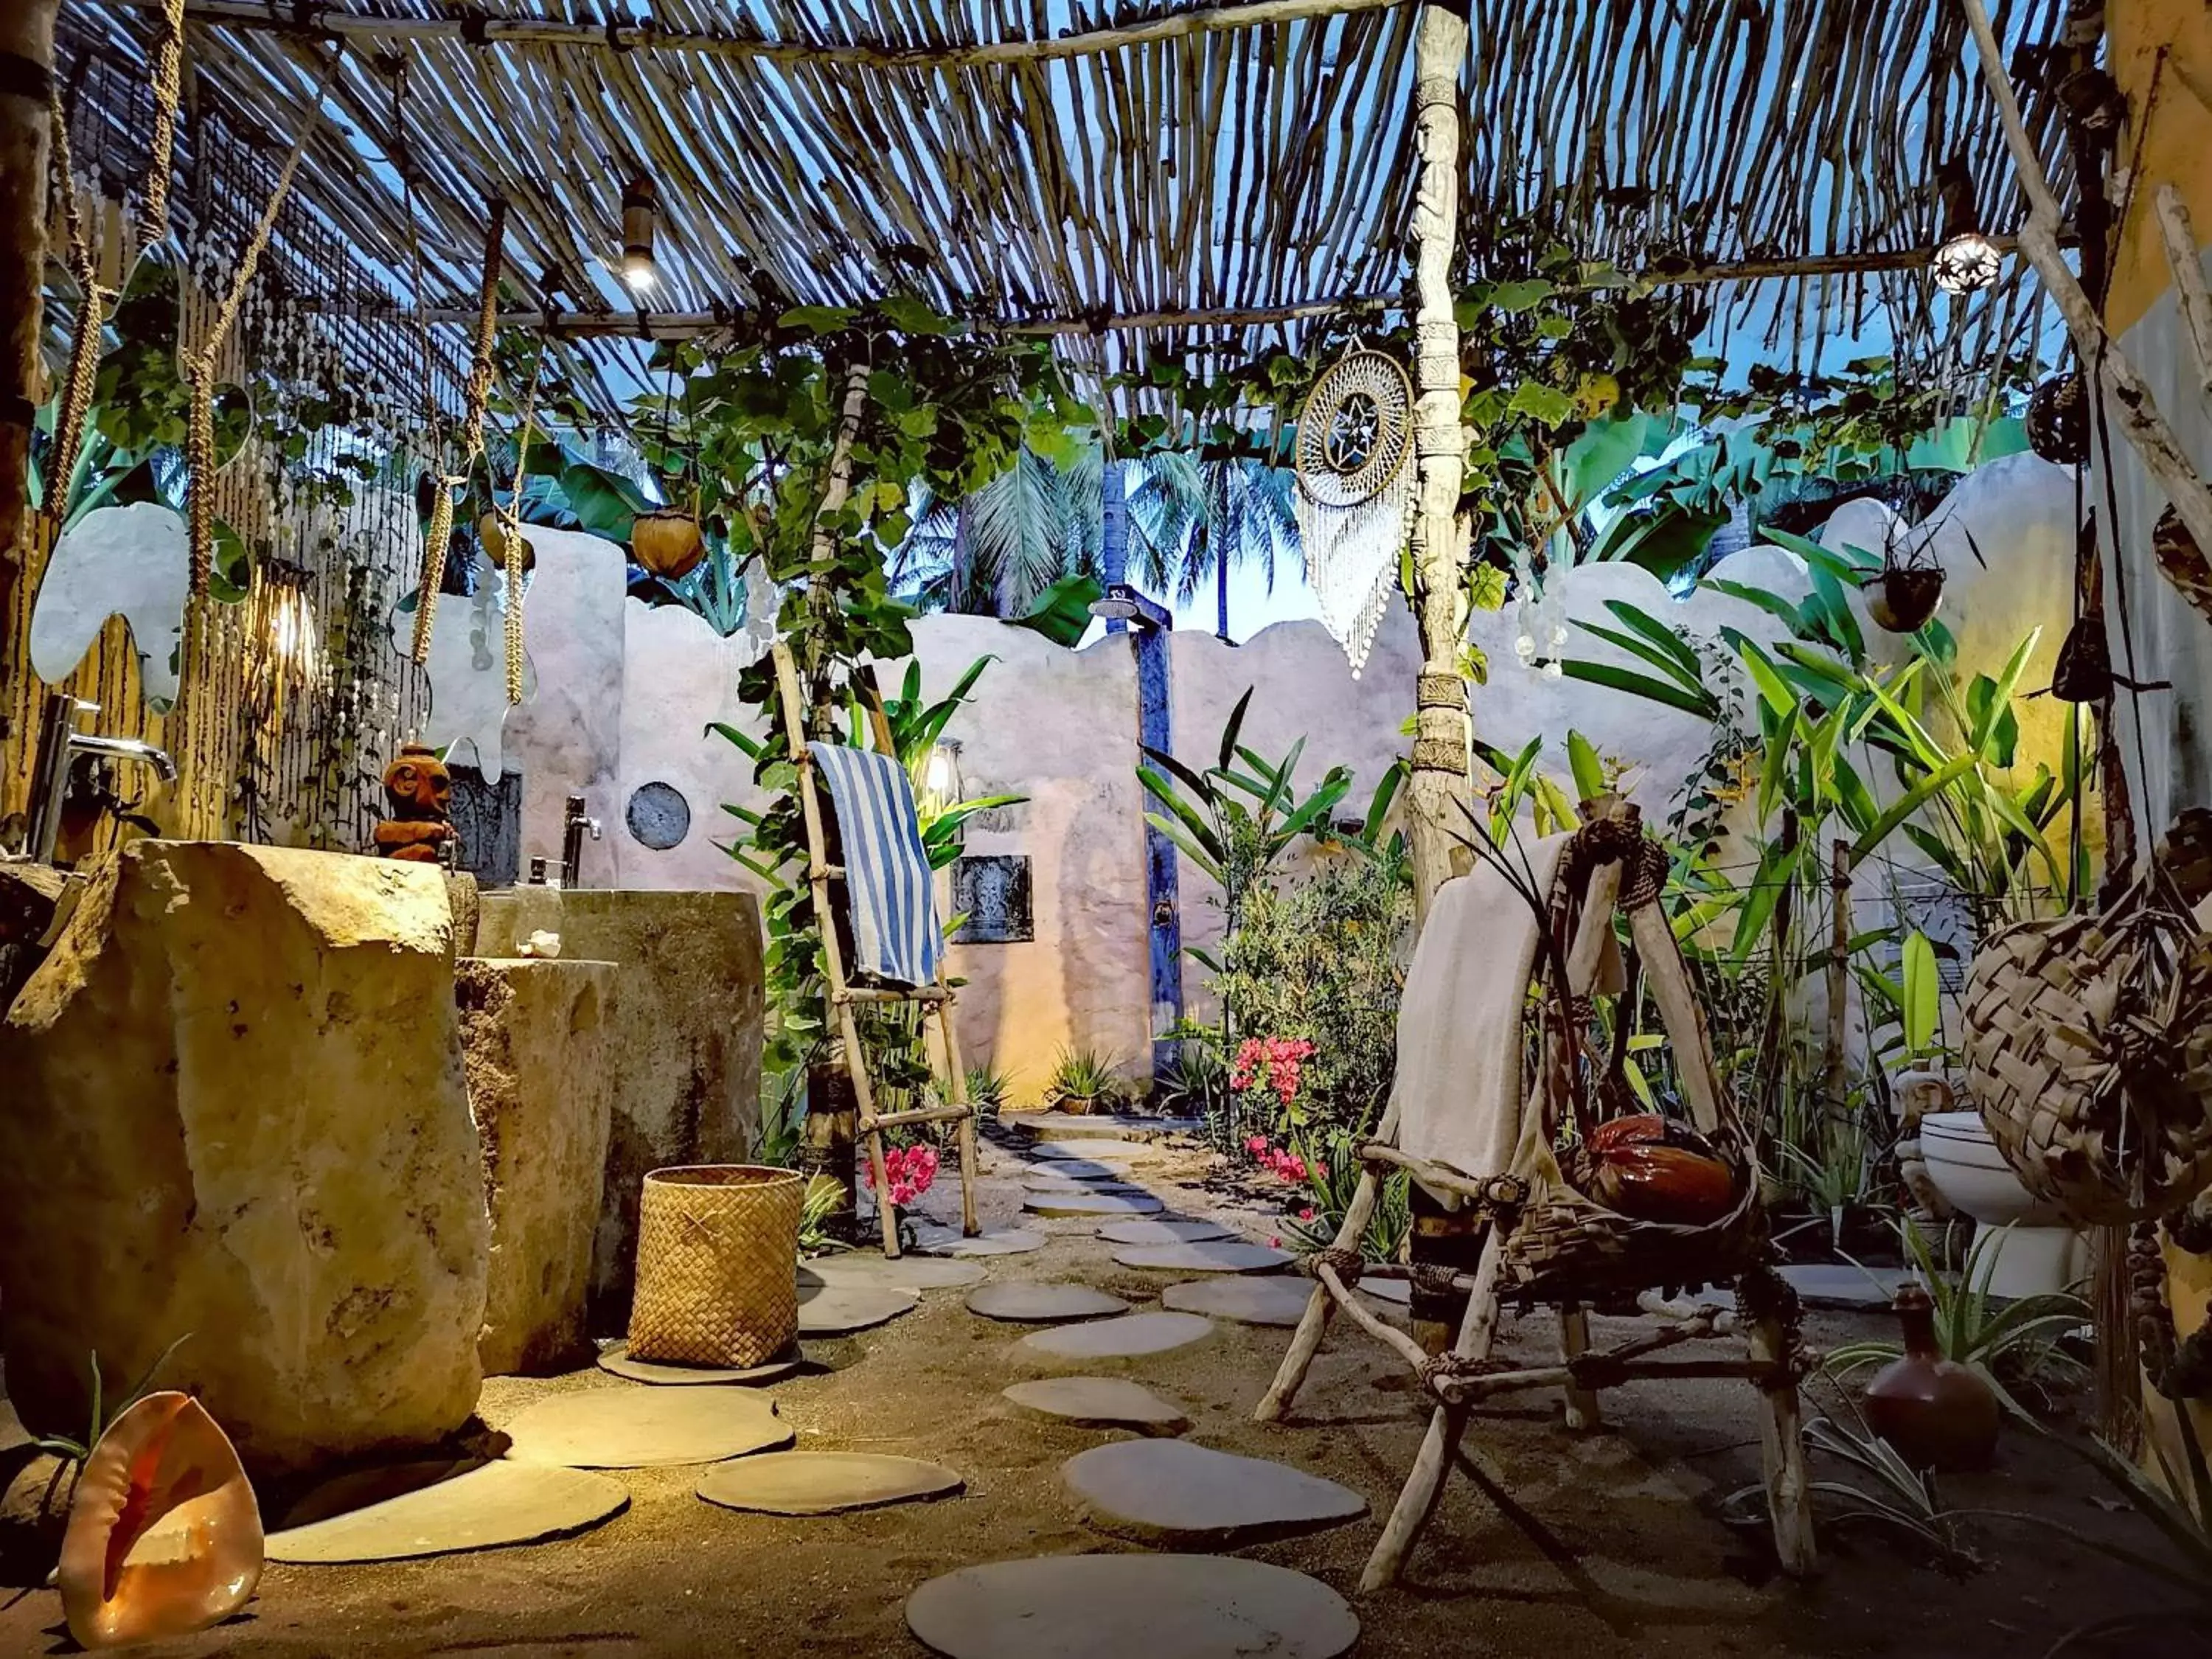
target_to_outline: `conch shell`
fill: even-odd
[[[125,1412],[104,1433],[84,1467],[72,1499],[57,1577],[70,1633],[81,1646],[92,1650],[198,1632],[228,1618],[251,1599],[264,1567],[264,1533],[257,1500],[232,1443],[200,1402],[184,1393],[167,1391],[150,1394]]]

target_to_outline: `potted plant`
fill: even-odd
[[[1087,1115],[1112,1108],[1123,1092],[1116,1058],[1097,1050],[1078,1045],[1063,1050],[1045,1093],[1048,1107],[1071,1114]]]

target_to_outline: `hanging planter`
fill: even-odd
[[[2079,466],[2088,460],[2090,439],[2089,412],[2080,377],[2070,373],[2051,376],[2039,384],[2030,398],[2023,423],[2031,451],[2042,459],[2062,466]]]
[[[705,557],[706,545],[697,517],[690,510],[664,507],[638,514],[634,522],[631,548],[635,562],[648,572],[665,581],[678,581],[696,569]]]
[[[1945,584],[1945,572],[1937,566],[1904,566],[1889,564],[1865,586],[1869,616],[1883,630],[1908,635],[1925,625],[1934,616],[1939,605]]]
[[[2154,558],[2160,572],[2191,606],[2208,617],[2212,617],[2212,563],[2172,506],[2164,509],[2154,526],[2152,540]]]

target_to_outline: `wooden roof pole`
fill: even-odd
[[[1140,22],[1037,38],[911,46],[819,40],[778,40],[733,33],[660,28],[652,22],[597,24],[521,15],[384,16],[350,12],[342,4],[264,0],[185,0],[185,16],[191,23],[374,42],[454,41],[481,47],[501,44],[556,46],[609,51],[702,53],[780,64],[860,68],[948,70],[1070,59],[1161,42],[1304,20],[1389,9],[1404,0],[1240,0]],[[123,10],[160,8],[165,0],[106,0]]]
[[[22,0],[0,9],[0,690],[27,672],[27,609],[22,591],[34,580],[28,508],[28,471],[31,431],[40,396],[41,294],[46,256],[53,41],[59,0]],[[33,733],[0,730],[0,743],[29,743]]]
[[[1469,33],[1465,0],[1431,0],[1422,9],[1416,49],[1416,137],[1419,173],[1413,222],[1418,297],[1413,422],[1417,483],[1410,537],[1423,658],[1410,779],[1410,838],[1418,919],[1424,920],[1438,888],[1455,872],[1454,857],[1469,787],[1471,726],[1466,683],[1459,669],[1465,619],[1462,576],[1469,531],[1457,510],[1468,442],[1462,420],[1460,345],[1451,276],[1460,217],[1459,74],[1468,58]]]

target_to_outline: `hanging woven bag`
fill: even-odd
[[[1994,1142],[2025,1186],[2079,1225],[2116,1224],[2165,1215],[2212,1185],[2212,937],[2198,928],[2166,872],[2156,866],[2102,914],[2017,924],[1994,935],[1978,955],[1965,1000],[1966,1056],[1971,1089]]]

